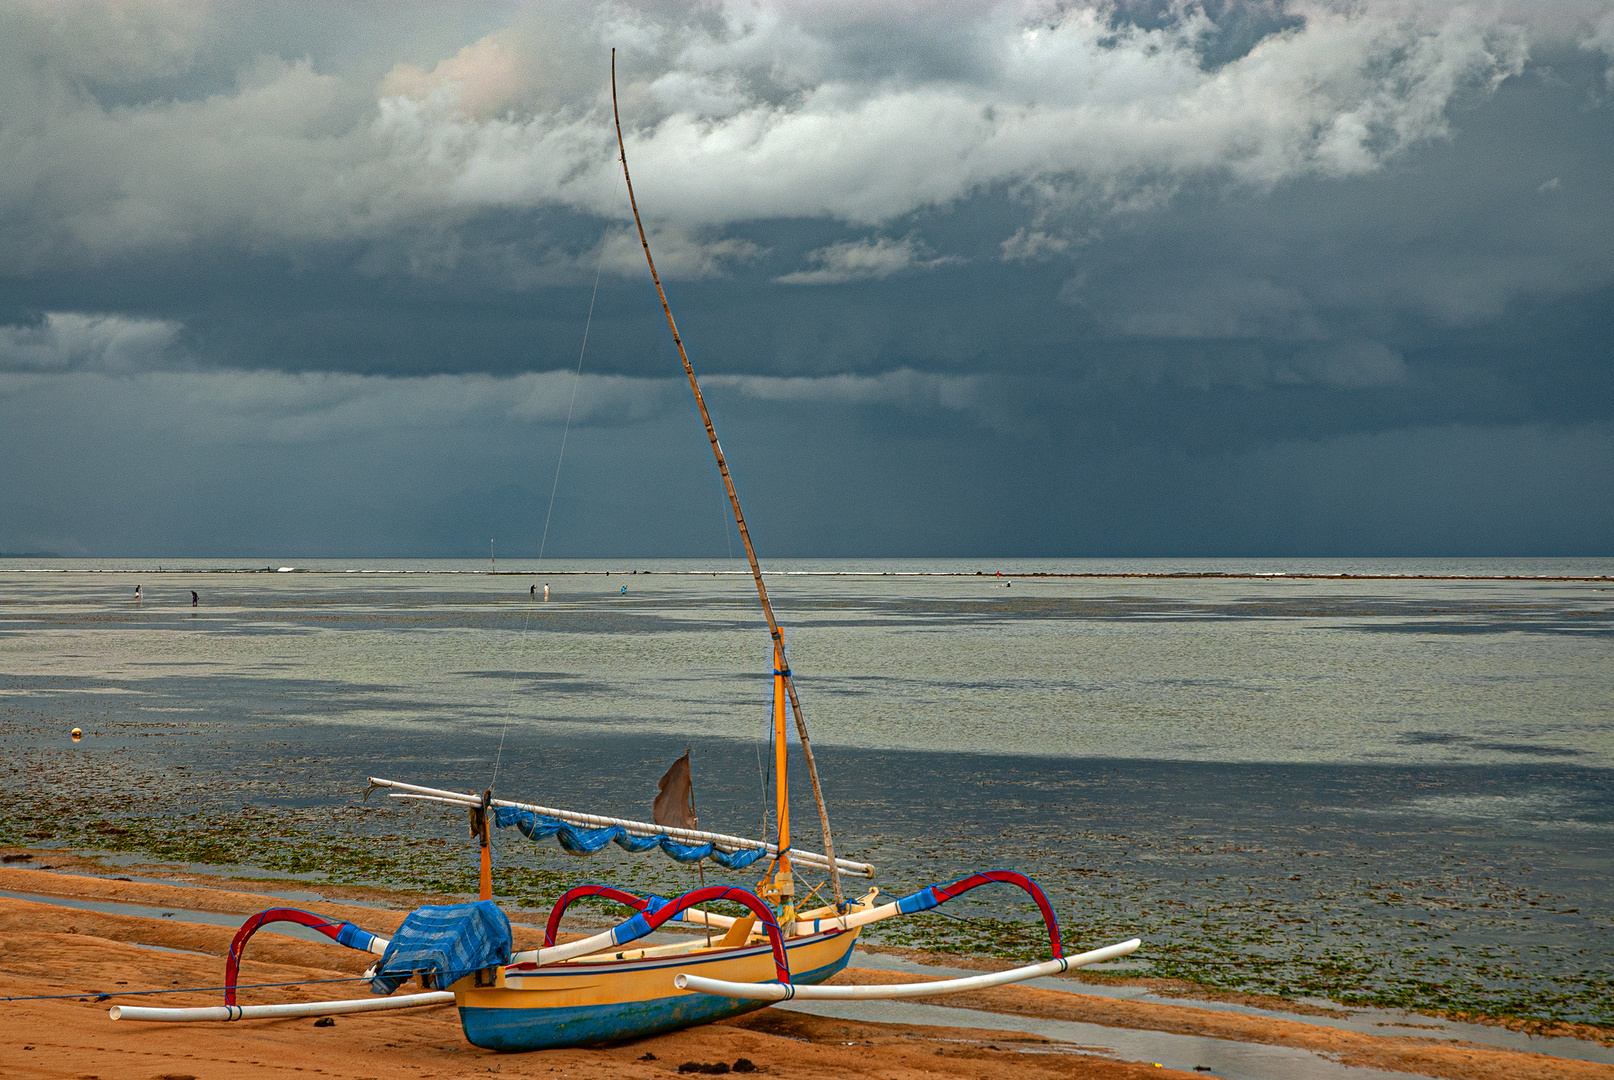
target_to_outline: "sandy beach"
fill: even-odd
[[[1415,1036],[1373,1036],[1308,1022],[1303,1011],[1288,1021],[1183,1004],[1131,1001],[1078,992],[1019,986],[949,997],[944,1004],[1002,1022],[976,1028],[852,1021],[772,1008],[731,1021],[617,1046],[511,1055],[479,1050],[464,1041],[452,1006],[338,1018],[322,1027],[312,1019],[181,1025],[110,1021],[108,1004],[208,1005],[222,1002],[218,987],[232,928],[195,921],[197,912],[239,917],[286,901],[246,890],[250,884],[189,876],[172,884],[69,873],[59,866],[52,870],[0,868],[0,891],[43,898],[0,897],[0,952],[9,997],[61,994],[113,994],[174,988],[161,996],[8,1000],[0,1044],[6,1075],[21,1080],[175,1080],[307,1074],[360,1080],[385,1076],[456,1077],[471,1075],[653,1077],[695,1072],[692,1066],[792,1077],[920,1077],[1113,1078],[1217,1075],[1116,1059],[1102,1046],[1081,1046],[1015,1030],[1015,1018],[1079,1021],[1112,1029],[1183,1034],[1309,1051],[1350,1067],[1433,1077],[1532,1080],[1614,1077],[1612,1065]],[[368,959],[351,950],[265,933],[253,938],[240,976],[243,984],[343,979],[360,973]],[[330,901],[304,905],[384,933],[398,926],[414,897],[366,895],[365,904],[392,901],[391,909]],[[359,997],[352,982],[243,991],[242,1003]],[[180,908],[169,918],[104,912],[64,906],[75,902]],[[836,978],[843,983],[911,981],[917,976],[854,966]],[[517,927],[517,947],[529,944],[537,932]]]

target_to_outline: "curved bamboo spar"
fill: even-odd
[[[617,101],[615,73],[615,51],[613,47],[611,62],[613,112],[625,182],[637,228],[655,286],[708,436],[738,527],[770,632],[780,656],[785,657],[782,633],[774,616],[759,565],[729,470],[694,371],[686,352],[653,261],[628,172]],[[831,831],[814,758],[801,709],[787,661],[784,665],[784,681],[807,766],[821,823],[825,853],[828,859],[834,901],[838,909],[845,903],[835,859]],[[783,785],[786,779],[781,775],[777,781]]]

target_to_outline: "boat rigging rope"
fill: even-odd
[[[584,328],[577,367],[575,371],[562,438],[557,456],[557,461],[537,561],[541,565],[557,493],[559,479],[575,405],[575,400],[591,328],[610,230],[609,226],[601,238],[594,282]],[[492,778],[489,784],[490,791],[497,777],[510,718],[507,714],[501,733]],[[613,179],[613,190],[610,201],[610,211],[613,217],[616,208],[620,177]],[[519,644],[524,644],[530,624],[531,608],[529,604]]]
[[[542,559],[557,491],[559,478],[579,383],[601,277],[609,232],[608,226],[606,234],[602,235],[595,279],[581,344],[579,359],[572,386],[566,421],[558,455],[554,479],[538,557],[540,564]],[[616,177],[613,182],[613,189],[610,204],[614,216],[620,177]]]

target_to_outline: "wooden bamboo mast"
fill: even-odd
[[[610,58],[613,113],[625,183],[639,236],[651,275],[708,436],[731,506],[754,579],[762,608],[775,648],[783,683],[790,703],[819,814],[835,904],[840,909],[845,902],[834,854],[831,830],[814,757],[796,690],[785,655],[782,632],[775,618],[733,481],[696,377],[682,341],[653,261],[628,172],[618,106],[615,73],[615,48]],[[780,770],[777,781],[783,791],[786,784],[785,772]]]
[[[492,868],[490,838],[490,818],[489,809],[492,797],[492,791],[490,787],[483,795],[480,805],[471,808],[469,814],[469,827],[472,837],[478,839],[480,843],[479,900],[492,900]]]

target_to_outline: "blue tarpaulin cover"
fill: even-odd
[[[409,915],[389,942],[370,987],[375,994],[390,994],[417,972],[432,972],[432,984],[441,990],[470,973],[492,966],[509,963],[513,951],[512,931],[507,917],[491,900],[467,904],[421,907]]]
[[[561,846],[571,854],[583,856],[596,853],[612,842],[630,852],[645,852],[657,847],[675,860],[686,864],[709,858],[726,869],[739,870],[766,856],[765,847],[728,853],[718,850],[715,844],[686,845],[663,833],[650,836],[634,836],[618,825],[589,829],[513,807],[498,807],[495,811],[495,823],[502,828],[514,826],[530,839],[538,840],[557,837]]]

